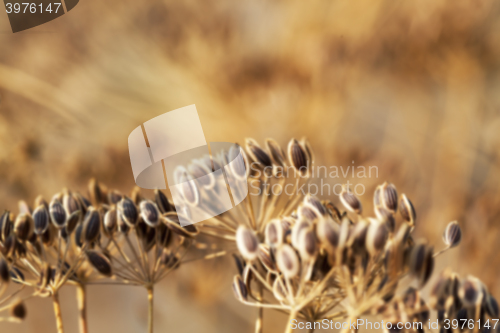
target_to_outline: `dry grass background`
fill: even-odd
[[[499,296],[500,162],[500,7],[499,1],[373,1],[299,1],[267,0],[245,1],[110,1],[82,0],[74,10],[57,20],[28,31],[12,34],[5,14],[0,14],[0,207],[14,209],[19,199],[33,200],[38,193],[48,197],[65,186],[82,190],[91,175],[126,192],[134,184],[127,149],[127,134],[140,123],[169,110],[196,103],[207,141],[241,141],[249,135],[261,141],[271,135],[284,145],[292,137],[307,136],[316,152],[317,164],[347,166],[354,160],[356,165],[378,166],[380,178],[357,180],[368,187],[363,199],[369,205],[374,185],[388,179],[413,200],[418,212],[417,233],[429,237],[439,246],[441,233],[446,223],[457,218],[465,230],[462,246],[439,258],[439,267],[450,265],[461,274],[469,272],[481,278]],[[254,310],[243,307],[231,295],[229,274],[221,274],[231,262],[222,260],[187,265],[158,287],[156,330],[164,332],[251,332]],[[90,289],[90,332],[138,332],[146,324],[145,299],[141,289],[96,287]],[[49,301],[37,300],[28,303],[29,320],[21,325],[0,324],[10,332],[47,332],[55,330]],[[77,332],[72,289],[63,292],[64,317],[68,332]],[[264,320],[270,332],[281,331],[285,318],[267,311]]]

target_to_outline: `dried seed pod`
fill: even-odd
[[[316,236],[312,228],[308,229],[305,229],[300,232],[299,237],[298,248],[301,258],[305,260],[310,260],[314,259],[317,254],[318,250],[318,244]]]
[[[174,212],[170,212],[163,215],[163,219],[162,220],[165,224],[168,227],[175,233],[181,236],[189,238],[196,236],[199,232],[198,228],[194,224],[187,225],[183,227],[180,224],[180,219],[187,221],[187,216]]]
[[[395,212],[397,211],[398,203],[398,198],[397,191],[394,185],[386,182],[384,182],[380,189],[380,199],[382,206],[386,209],[391,212]]]
[[[450,248],[452,248],[456,246],[460,243],[462,236],[462,232],[460,227],[457,221],[453,221],[448,224],[443,234],[443,240],[446,245]]]
[[[15,302],[14,302],[12,306],[10,308],[10,316],[17,319],[21,320],[25,319],[26,315],[27,312],[23,302],[19,300]]]
[[[14,233],[19,240],[23,241],[27,241],[31,236],[33,226],[33,222],[32,218],[29,214],[25,213],[21,213],[23,214],[18,215],[15,221],[14,226]]]
[[[236,179],[241,180],[246,180],[248,177],[249,170],[247,170],[247,161],[246,156],[242,148],[238,145],[234,145],[230,147],[228,154],[229,166],[231,173]]]
[[[242,225],[240,225],[237,230],[236,235],[236,243],[239,250],[242,255],[246,260],[253,261],[257,257],[258,251],[259,241],[253,230],[251,230]]]
[[[200,200],[200,194],[197,182],[186,172],[188,171],[182,171],[179,175],[176,182],[179,188],[179,192],[182,196],[183,200],[190,206],[195,207],[199,204]]]
[[[389,235],[389,231],[385,223],[373,219],[369,219],[370,223],[367,230],[366,239],[366,248],[370,255],[374,256],[380,252],[384,247],[387,241]]]
[[[67,220],[66,226],[65,230],[66,229],[67,234],[71,234],[75,229],[79,223],[81,219],[82,213],[80,210],[77,210],[70,214]]]
[[[431,290],[431,301],[432,307],[438,310],[445,310],[446,301],[451,297],[453,297],[453,287],[454,283],[451,271],[446,269],[439,277]]]
[[[269,246],[273,246],[276,247],[282,244],[283,243],[284,235],[284,231],[280,220],[278,219],[273,219],[266,225],[265,234],[265,238],[266,242]]]
[[[189,164],[187,169],[190,175],[192,175],[196,182],[200,185],[205,189],[209,190],[214,188],[215,184],[215,178],[211,170],[202,162],[194,160]]]
[[[94,177],[89,182],[88,188],[91,201],[95,206],[98,206],[99,204],[106,203],[106,197],[105,192],[101,186]]]
[[[298,207],[297,214],[299,219],[304,219],[310,222],[313,222],[321,216],[321,214],[315,207],[310,204],[306,203],[304,203]]]
[[[307,155],[311,165],[314,161],[314,154],[312,149],[308,141],[304,136],[300,141],[301,146],[303,147],[306,152]]]
[[[81,211],[81,206],[80,202],[76,196],[71,193],[68,192],[64,194],[62,201],[63,206],[68,216],[69,215],[70,215],[77,211]]]
[[[51,220],[53,224],[57,229],[63,229],[66,223],[66,212],[62,204],[57,200],[53,200],[50,204],[49,208],[49,212]]]
[[[164,247],[168,247],[170,245],[173,238],[172,232],[167,226],[163,224],[159,224],[157,228],[156,229],[156,236],[158,239],[158,246]]]
[[[124,197],[119,191],[115,190],[108,192],[108,203],[111,205],[116,205]]]
[[[425,245],[424,243],[417,243],[413,248],[410,254],[409,263],[409,270],[412,275],[417,278],[419,283],[420,287],[423,287],[430,277],[432,273],[434,266],[433,248]]]
[[[137,205],[142,201],[145,199],[141,193],[141,188],[137,186],[135,186],[132,190],[130,196],[130,198],[135,205]]]
[[[355,225],[349,239],[348,244],[355,252],[361,252],[365,250],[366,238],[369,224],[364,220],[359,220]]]
[[[362,214],[362,206],[360,200],[345,186],[343,186],[340,195],[340,200],[346,209],[351,212],[358,214]]]
[[[248,296],[248,292],[245,284],[242,279],[240,275],[235,275],[234,279],[233,280],[233,291],[235,295],[235,296],[238,300],[243,302],[247,300]]]
[[[304,198],[304,203],[306,203],[315,208],[316,211],[320,214],[324,216],[327,214],[327,209],[316,196],[314,196],[308,193]]]
[[[280,271],[284,274],[286,278],[290,279],[295,277],[299,273],[300,267],[300,263],[298,255],[292,247],[284,243],[277,251],[276,256],[277,265]]]
[[[169,212],[174,210],[168,199],[165,194],[161,191],[157,189],[155,189],[154,193],[155,197],[155,201],[158,208],[162,214]]]
[[[136,206],[132,200],[128,198],[124,197],[118,204],[118,214],[127,225],[132,228],[136,226],[138,222],[138,217],[139,217]]]
[[[292,139],[288,145],[288,156],[290,165],[294,167],[299,172],[301,176],[306,176],[309,172],[309,166],[310,162],[308,154],[304,148],[296,139]]]
[[[384,208],[380,207],[375,207],[375,212],[377,216],[377,217],[380,221],[385,223],[388,229],[391,233],[395,231],[396,222],[394,216],[392,212]]]
[[[140,203],[141,216],[145,223],[149,226],[153,228],[154,228],[159,224],[160,220],[160,214],[156,204],[149,200],[145,200]]]
[[[330,250],[335,250],[337,247],[339,242],[340,226],[330,218],[319,219],[316,230],[317,236],[320,241],[324,247]]]
[[[34,210],[33,215],[34,226],[34,230],[37,235],[41,235],[47,231],[49,227],[49,214],[45,206],[46,205],[41,204]]]
[[[272,161],[268,153],[260,147],[258,143],[253,139],[247,138],[245,141],[246,145],[246,149],[252,160],[258,163],[261,168],[265,168],[272,167]]]
[[[0,281],[4,283],[8,283],[10,280],[10,276],[9,267],[5,259],[4,258],[0,258]]]
[[[10,212],[7,211],[6,210],[0,218],[0,240],[5,241],[10,234],[12,226],[12,223],[10,217]]]
[[[467,276],[461,283],[459,287],[458,294],[465,308],[473,308],[482,302],[483,297],[484,297],[483,293],[483,289],[480,282],[477,278],[471,276]]]
[[[274,165],[280,167],[284,167],[286,164],[286,160],[284,152],[281,147],[274,139],[268,138],[265,142],[267,148],[270,153],[270,156],[272,161]]]
[[[330,201],[324,201],[322,202],[323,206],[327,209],[327,211],[332,218],[337,221],[339,221],[341,217],[341,214],[338,208]]]
[[[377,207],[382,207],[381,196],[381,185],[380,185],[378,186],[377,186],[374,192],[373,203],[373,204],[376,210]]]
[[[232,255],[236,265],[239,275],[242,276],[243,274],[244,269],[244,265],[243,261],[239,255],[233,253],[233,255]]]
[[[91,207],[88,210],[84,219],[82,232],[83,240],[89,243],[93,242],[99,237],[101,222],[101,217],[98,211]]]
[[[308,221],[309,220],[302,218],[304,219],[299,220],[293,227],[291,233],[291,243],[293,247],[298,248],[299,244],[299,237],[300,233],[302,230],[310,228],[312,225],[312,223]]]
[[[105,255],[97,251],[93,250],[87,250],[86,253],[87,259],[89,262],[95,269],[98,272],[102,275],[107,277],[111,277],[113,275],[112,270],[111,262],[110,261]]]
[[[273,284],[273,294],[276,299],[281,302],[285,301],[287,298],[287,291],[285,282],[282,278],[278,277],[279,278],[276,278]]]
[[[410,200],[409,200],[405,194],[402,194],[401,197],[399,205],[399,210],[401,215],[405,221],[409,222],[413,225],[414,225],[416,218],[416,212],[413,205]]]
[[[485,307],[486,311],[491,318],[499,318],[499,306],[497,300],[490,294],[489,293],[485,299]]]
[[[277,271],[275,262],[270,250],[268,246],[264,244],[259,244],[258,253],[258,257],[263,266],[269,271],[275,272]]]
[[[103,224],[104,230],[107,234],[111,236],[115,231],[117,228],[117,212],[116,208],[113,207],[105,213],[104,218]]]
[[[163,266],[168,269],[177,268],[180,261],[180,259],[177,254],[165,248],[162,251],[160,258],[160,261]]]

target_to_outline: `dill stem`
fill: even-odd
[[[53,305],[56,322],[57,332],[60,333],[64,333],[64,332],[61,309],[59,299],[58,292],[54,293],[52,297],[53,299]]]
[[[297,312],[295,308],[292,308],[288,319],[285,333],[289,333],[293,332],[293,329],[291,324],[292,320],[294,320],[297,314]]]
[[[258,314],[255,325],[255,333],[262,333],[263,331],[263,311],[264,311],[263,307],[259,307],[258,310]],[[262,302],[263,286],[260,284],[259,283],[257,294],[257,300],[258,302]]]
[[[85,285],[78,283],[76,286],[79,317],[79,329],[80,333],[87,333],[88,331],[87,318],[86,295],[86,289]]]
[[[153,333],[153,318],[154,320],[153,311],[153,305],[154,295],[153,286],[151,285],[146,287],[148,294],[148,331],[149,333]]]

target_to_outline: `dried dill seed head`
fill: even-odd
[[[462,232],[460,227],[457,221],[453,221],[448,224],[443,234],[443,240],[446,245],[451,248],[456,246],[460,243],[462,236]]]
[[[257,237],[253,231],[243,226],[239,226],[236,233],[236,243],[238,248],[240,252],[246,260],[253,261],[257,257],[259,241]]]

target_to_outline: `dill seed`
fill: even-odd
[[[487,295],[485,303],[485,308],[488,314],[491,318],[498,318],[499,316],[499,306],[497,300],[490,294]]]
[[[276,247],[282,244],[284,235],[284,231],[280,220],[276,219],[273,219],[272,221],[267,224],[265,231],[265,236],[266,242],[268,245]]]
[[[5,240],[9,235],[12,227],[12,223],[10,219],[10,212],[7,211],[6,210],[0,218],[0,240]]]
[[[34,230],[37,235],[41,235],[43,234],[48,230],[49,226],[49,215],[48,213],[45,205],[41,204],[34,210],[33,215],[34,226]]]
[[[385,224],[377,220],[371,220],[371,223],[369,224],[366,236],[366,248],[371,255],[374,256],[382,250],[388,238],[389,231]]]
[[[158,225],[160,220],[160,216],[159,211],[156,205],[156,204],[149,200],[145,200],[140,203],[141,216],[145,223],[149,226],[153,228],[154,228]]]
[[[82,214],[80,210],[77,210],[72,213],[69,216],[67,220],[65,229],[68,234],[71,234],[75,229],[80,221],[81,217]]]
[[[80,204],[78,200],[75,196],[70,193],[65,193],[63,197],[62,203],[64,208],[65,209],[67,214],[70,215],[75,212],[80,210]]]
[[[66,223],[66,212],[64,209],[62,204],[57,200],[53,200],[50,204],[49,208],[49,212],[51,220],[53,224],[56,228],[60,229],[64,227]]]
[[[443,240],[446,245],[451,248],[456,246],[460,243],[462,236],[462,232],[460,227],[457,221],[453,221],[448,224],[443,234]]]
[[[270,250],[268,246],[264,244],[260,244],[258,250],[258,257],[261,262],[268,271],[275,272],[277,271],[276,266],[276,265],[272,256]]]
[[[238,248],[240,252],[246,260],[253,261],[257,257],[258,251],[259,241],[257,237],[253,231],[249,229],[244,226],[240,225],[237,230],[236,235],[236,243]]]
[[[270,155],[273,164],[279,167],[284,167],[286,164],[286,160],[284,152],[280,146],[274,139],[269,139],[268,137],[265,142],[267,148],[270,153]]]
[[[10,281],[10,277],[9,268],[7,263],[4,258],[0,258],[0,280],[5,283],[7,283]]]
[[[87,213],[83,223],[82,235],[84,240],[89,243],[95,241],[98,237],[100,232],[101,218],[99,212],[92,207],[87,211]]]
[[[108,192],[108,200],[109,204],[114,205],[118,204],[118,203],[123,197],[123,196],[119,191],[115,190]]]
[[[305,150],[296,139],[292,139],[288,145],[288,151],[289,163],[297,170],[298,170],[301,175],[305,176],[308,172],[309,156]]]
[[[304,202],[310,205],[315,208],[320,215],[325,216],[327,213],[327,209],[321,202],[318,198],[310,194],[307,194],[304,199]]]
[[[290,245],[284,244],[278,250],[276,255],[277,265],[280,271],[289,279],[295,277],[299,272],[300,268],[300,264],[299,259],[294,249]]]
[[[284,282],[282,278],[276,278],[273,284],[273,294],[274,296],[278,301],[283,302],[285,299],[286,301],[287,296],[286,292],[284,288],[286,288],[285,285],[285,280]]]
[[[340,229],[339,225],[329,218],[319,219],[316,230],[318,238],[324,246],[328,248],[333,249],[337,248],[339,240]]]
[[[413,225],[416,219],[416,212],[413,205],[410,200],[409,200],[405,194],[402,194],[401,197],[399,206],[399,210],[401,215],[406,221],[412,223]]]
[[[135,227],[138,221],[138,214],[137,209],[134,203],[131,199],[124,197],[118,204],[118,212],[123,221],[131,228]]]
[[[188,219],[184,216],[179,214],[180,213],[170,212],[163,215],[163,221],[167,227],[168,227],[175,233],[179,235],[184,237],[191,238],[197,235],[199,231],[196,226],[192,225],[187,225],[184,227],[181,226],[179,216],[180,215],[184,221]]]
[[[462,282],[459,288],[458,294],[465,308],[472,308],[476,306],[481,301],[483,296],[482,293],[482,289],[478,280],[474,277],[468,276]]]
[[[162,214],[164,214],[173,210],[173,209],[167,198],[163,192],[157,189],[154,191],[155,201],[156,203],[158,208]]]
[[[317,244],[317,240],[314,231],[311,229],[307,230],[302,230],[299,236],[299,244],[298,248],[300,254],[303,259],[308,260],[313,259],[316,255],[318,247]]]
[[[108,258],[101,253],[94,250],[88,250],[87,252],[86,250],[86,255],[89,262],[98,272],[104,276],[105,276],[109,277],[113,275],[112,271],[112,267],[110,262]]]
[[[228,157],[230,161],[230,169],[235,178],[239,180],[246,180],[248,176],[247,168],[244,156],[245,155],[242,149],[238,145],[234,145],[229,148]]]
[[[257,142],[255,140],[247,138],[245,141],[246,145],[247,151],[252,159],[253,160],[259,164],[262,168],[271,167],[273,164],[271,159],[267,152],[261,148]]]
[[[386,182],[381,186],[381,190],[380,195],[382,205],[388,210],[392,212],[396,212],[397,211],[398,203],[398,196],[397,191],[394,185]]]
[[[344,185],[340,194],[340,199],[345,208],[351,212],[358,214],[362,214],[362,206],[360,200],[351,192],[345,187]]]
[[[29,239],[31,235],[33,222],[31,216],[26,213],[23,213],[18,215],[15,221],[14,226],[14,233],[19,240],[24,241],[28,240]]]
[[[248,293],[247,288],[240,275],[236,275],[233,280],[233,291],[235,295],[236,298],[241,301],[246,301],[248,297]]]

